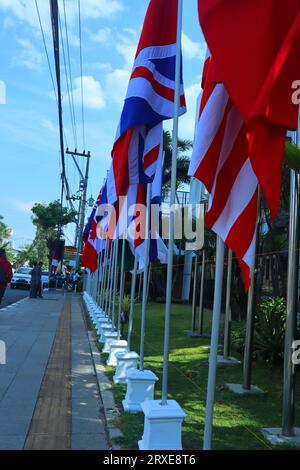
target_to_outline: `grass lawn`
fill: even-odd
[[[217,379],[212,449],[261,450],[272,449],[271,445],[262,437],[260,431],[261,427],[278,427],[281,423],[282,389],[282,367],[271,367],[256,362],[253,366],[253,383],[265,391],[266,395],[238,397],[229,392],[225,387],[225,383],[242,383],[242,366],[219,368],[217,372]],[[191,306],[173,305],[172,312],[169,372],[169,398],[177,400],[187,414],[183,424],[183,449],[188,450],[202,449],[208,368],[208,349],[209,339],[190,338],[183,332],[191,328]],[[145,361],[145,368],[152,370],[160,379],[156,386],[155,398],[159,399],[161,395],[161,382],[163,362],[164,304],[153,303],[148,305],[146,326]],[[143,432],[143,414],[130,414],[122,412],[119,418],[119,425],[124,435],[122,439],[118,441],[123,449],[137,449],[137,443]],[[141,305],[136,303],[132,342],[132,350],[139,352],[140,334],[140,323]],[[126,385],[114,385],[114,392],[116,403],[122,410],[121,402],[125,396]],[[210,332],[211,312],[206,312],[205,331]],[[297,407],[296,411],[297,423],[300,426],[300,402],[298,393],[296,399]],[[116,369],[107,367],[107,373],[112,377]],[[124,337],[127,333],[125,328]]]

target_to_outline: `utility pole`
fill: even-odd
[[[77,244],[76,265],[76,269],[78,269],[80,264],[80,253],[82,249],[82,235],[84,227],[85,216],[85,212],[87,200],[87,189],[88,185],[89,169],[91,154],[88,152],[83,151],[83,153],[78,152],[76,148],[75,151],[70,151],[67,149],[65,154],[71,155],[73,159],[82,178],[82,195],[80,201],[79,223],[78,226]],[[85,176],[84,177],[77,163],[75,157],[79,156],[87,159],[86,164]]]

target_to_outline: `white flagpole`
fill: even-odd
[[[105,311],[108,315],[109,314],[108,307],[109,303],[110,287],[111,276],[112,262],[112,248],[111,246],[110,253],[108,253],[108,261],[109,265],[108,266],[107,285],[105,299]]]
[[[109,298],[108,315],[111,319],[111,312],[113,293],[114,274],[115,256],[115,243],[113,239],[112,244],[112,250],[111,269],[110,287],[109,294]]]
[[[289,228],[288,268],[287,293],[287,309],[284,356],[283,393],[282,422],[282,435],[288,437],[293,437],[295,434],[295,366],[292,359],[293,351],[293,343],[296,339],[297,327],[296,323],[297,309],[297,290],[299,254],[297,250],[299,239],[299,198],[300,176],[293,170],[290,171],[290,205]],[[295,134],[294,139],[295,144],[300,148],[300,118],[298,124],[298,130]]]
[[[131,292],[130,312],[129,316],[128,333],[128,337],[127,341],[128,345],[127,347],[129,352],[130,352],[131,344],[131,340],[133,321],[133,315],[134,305],[136,286],[137,270],[138,262],[138,258],[137,253],[135,250],[134,265],[132,277]]]
[[[144,357],[145,335],[146,316],[147,304],[148,277],[149,254],[150,242],[150,233],[149,235],[150,227],[150,223],[151,201],[151,185],[147,184],[146,209],[145,234],[144,260],[143,290],[142,306],[141,327],[140,357],[140,364],[139,368],[142,372],[144,369]]]
[[[211,345],[209,363],[208,384],[207,389],[206,412],[205,418],[204,439],[203,450],[211,450],[212,431],[214,407],[215,389],[216,378],[217,360],[221,311],[222,287],[223,281],[224,259],[224,243],[218,235],[217,240],[215,281],[214,292],[213,315],[212,322]]]
[[[101,294],[100,308],[104,311],[104,305],[105,287],[106,280],[107,264],[107,252],[108,246],[107,239],[105,240],[106,242],[104,255],[103,266],[103,276]]]
[[[112,314],[112,322],[113,330],[115,330],[115,320],[116,300],[117,289],[118,273],[118,253],[119,241],[118,237],[116,237],[115,242],[115,252],[114,271],[114,282],[113,295]]]
[[[173,139],[171,181],[171,191],[170,204],[171,208],[175,203],[176,193],[177,161],[178,150],[177,146],[178,140],[178,127],[180,100],[181,78],[181,46],[182,22],[183,0],[178,0],[177,34],[176,55],[175,86],[174,114],[173,129]],[[172,291],[173,265],[174,229],[175,222],[174,217],[174,213],[171,209],[170,214],[170,234],[168,252],[167,281],[166,297],[165,318],[164,351],[164,360],[162,386],[162,405],[167,405],[168,381],[169,344],[171,311]]]
[[[126,239],[125,237],[125,233],[123,233],[122,244],[121,266],[120,279],[120,288],[119,297],[118,318],[118,340],[120,340],[121,334],[121,321],[122,305],[124,289],[124,274],[125,254],[125,243]]]

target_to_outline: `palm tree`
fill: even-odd
[[[177,169],[177,190],[183,184],[187,184],[190,182],[190,178],[188,175],[188,171],[190,160],[190,158],[184,153],[191,149],[193,144],[190,140],[186,140],[178,139],[178,146]],[[173,146],[172,145],[172,135],[170,131],[164,131],[163,136],[164,163],[163,168],[163,180],[162,184],[163,190],[163,194],[166,194],[170,190],[171,184],[171,177],[172,155]]]
[[[0,215],[0,247],[4,247],[7,245],[9,237],[10,239],[12,235],[12,232],[10,228],[3,222],[3,216]]]

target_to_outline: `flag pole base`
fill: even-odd
[[[117,360],[116,353],[121,352],[126,352],[128,343],[124,340],[112,340],[110,344],[110,350],[108,359],[106,364],[109,366],[114,366],[114,368],[117,364]]]
[[[251,388],[249,389],[244,388],[242,384],[235,384],[227,383],[226,386],[231,392],[237,395],[243,396],[248,395],[261,395],[267,393],[258,387],[254,385],[251,385]]]
[[[177,402],[173,400],[168,401],[166,405],[162,405],[160,400],[152,400],[142,403],[142,409],[144,413],[144,431],[142,439],[138,442],[139,450],[182,450],[182,423],[186,415],[185,413]]]
[[[125,398],[122,403],[125,412],[134,413],[142,412],[142,403],[146,401],[153,401],[154,397],[154,392],[155,384],[158,380],[158,378],[152,371],[148,370],[129,370],[126,377],[127,381],[127,389]]]
[[[300,428],[294,428],[294,436],[289,437],[282,434],[282,428],[263,428],[261,431],[266,440],[268,440],[271,444],[275,446],[278,445],[286,445],[299,447],[300,445]]]
[[[114,383],[123,384],[127,384],[127,374],[129,370],[137,370],[139,356],[136,352],[132,351],[133,352],[120,352],[116,353],[117,363],[116,371],[113,379]]]
[[[118,336],[118,332],[114,331],[111,328],[110,330],[104,331],[104,346],[102,350],[102,353],[110,353],[110,346],[111,342],[117,340]]]
[[[230,356],[226,358],[224,356],[218,355],[217,358],[217,366],[219,367],[234,366],[242,364],[240,363],[242,362],[235,358]]]
[[[97,333],[99,336],[99,343],[104,343],[105,339],[104,334],[105,332],[111,330],[112,326],[112,324],[111,323],[107,321],[108,322],[102,322],[98,325],[97,329]]]
[[[210,334],[200,333],[196,331],[189,330],[185,330],[184,333],[188,336],[192,338],[210,338]]]

